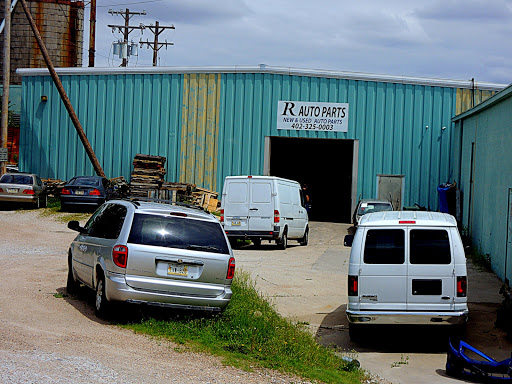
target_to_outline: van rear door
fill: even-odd
[[[407,289],[407,311],[449,311],[454,309],[454,303],[456,288],[452,243],[449,230],[442,228],[426,228],[409,229],[410,244]]]
[[[388,310],[405,311],[407,296],[407,268],[405,252],[407,246],[404,228],[387,228],[385,229],[366,229],[363,247],[363,253],[360,266],[358,287],[360,310],[376,311],[381,310]]]
[[[249,217],[249,222],[248,229],[251,231],[273,231],[274,203],[273,182],[269,179],[250,178],[250,199],[248,215]]]
[[[241,230],[246,231],[248,227],[250,192],[250,186],[249,179],[232,179],[227,182],[223,199],[225,214],[224,226],[226,231],[231,230]]]

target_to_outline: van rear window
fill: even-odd
[[[418,229],[410,231],[410,260],[411,264],[451,264],[451,256],[449,238],[446,230],[422,230]]]
[[[405,260],[404,243],[404,231],[400,229],[384,229],[382,230],[368,230],[366,237],[364,255],[364,263],[369,264],[403,264]]]

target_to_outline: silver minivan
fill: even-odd
[[[79,232],[69,248],[68,262],[69,268],[67,285],[68,291],[73,292],[81,282],[96,291],[95,309],[98,315],[104,315],[112,301],[154,305],[164,307],[220,311],[227,306],[232,296],[231,285],[235,268],[235,260],[227,238],[218,220],[210,214],[199,209],[166,204],[136,201],[112,200],[102,205],[91,217],[83,228],[75,221],[69,222],[68,227]]]
[[[346,235],[345,245],[352,246],[350,257],[348,277],[348,304],[346,312],[349,322],[350,337],[357,340],[360,329],[371,324],[403,324],[464,326],[468,317],[467,294],[467,273],[464,249],[454,217],[445,213],[414,211],[393,211],[366,214],[362,218],[355,235]]]

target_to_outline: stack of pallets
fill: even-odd
[[[154,190],[160,189],[164,182],[164,177],[166,173],[165,167],[166,157],[138,154],[136,154],[133,161],[134,169],[131,174],[130,191],[131,196],[138,197],[148,197],[148,192]]]

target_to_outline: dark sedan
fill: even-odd
[[[68,210],[73,207],[88,207],[95,208],[99,206],[109,199],[112,189],[110,181],[106,178],[98,176],[77,176],[68,181],[62,190],[60,197],[62,210]]]

